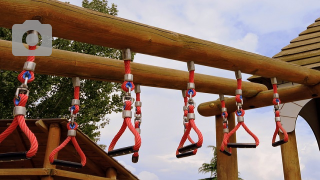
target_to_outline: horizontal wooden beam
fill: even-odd
[[[42,56],[36,57],[35,61],[37,64],[35,72],[41,74],[73,77],[78,76],[82,78],[89,79],[116,82],[123,82],[124,70],[124,66],[123,61],[83,54],[60,50],[53,49],[52,56]],[[181,71],[136,63],[132,63],[131,68],[134,75],[134,83],[147,86],[182,90],[187,88],[188,79],[189,75],[187,71]],[[196,89],[198,92],[213,93],[217,94],[222,93],[228,95],[233,95],[237,85],[236,80],[200,74],[195,73],[195,77]],[[14,70],[21,71],[26,58],[22,56],[12,56],[12,43],[9,41],[0,40],[0,69],[7,70]],[[248,82],[243,82],[243,96],[248,97],[254,96],[259,92],[267,89],[264,85]]]
[[[57,176],[67,178],[83,180],[113,180],[112,178],[101,177],[85,174],[73,172],[62,170],[56,169],[52,169],[52,171],[51,175],[53,176]]]
[[[301,100],[305,99],[316,98],[320,96],[320,84],[314,86],[297,85],[277,89],[279,94],[281,102],[284,103]],[[274,104],[272,103],[273,97],[273,90],[269,90],[261,92],[256,96],[251,98],[244,98],[243,109],[250,109],[268,106]],[[221,105],[220,100],[213,101],[202,103],[198,106],[198,111],[200,115],[205,116],[212,116],[221,114]],[[232,112],[236,110],[236,104],[235,98],[225,98],[226,106],[228,112]]]
[[[1,176],[43,176],[50,175],[51,171],[51,169],[39,168],[22,168],[18,169],[0,169],[0,179],[2,179]]]
[[[0,23],[0,27],[12,28],[13,24],[21,24],[26,20],[32,19],[36,16],[40,17],[43,24],[50,24],[53,29],[53,36],[93,44],[120,49],[126,48],[130,48],[135,52],[156,56],[187,62],[193,60],[197,64],[229,70],[240,70],[245,73],[257,75],[270,78],[274,77],[291,82],[309,85],[314,85],[320,82],[320,72],[260,55],[233,48],[170,31],[150,26],[125,19],[101,13],[54,0],[23,0],[1,0],[0,5],[1,9],[0,14],[1,19]]]

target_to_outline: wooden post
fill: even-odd
[[[106,177],[108,178],[115,179],[116,180],[117,178],[117,172],[115,168],[109,167],[106,171]]]
[[[59,147],[60,142],[60,138],[61,132],[60,127],[58,123],[52,123],[51,125],[50,123],[48,138],[46,150],[44,159],[44,163],[43,168],[54,169],[55,169],[56,166],[55,165],[51,165],[49,161],[49,156],[53,149],[54,150],[58,145]],[[51,180],[55,179],[51,176],[46,176],[42,177],[42,180]],[[56,159],[58,154],[58,152],[55,156]]]
[[[220,148],[223,138],[224,134],[223,133],[223,126],[222,121],[223,123],[223,119],[220,115],[216,115],[216,138],[217,158],[217,179],[226,180],[237,180],[238,178],[238,172],[237,153],[237,149],[232,149],[232,155],[228,156],[220,152]],[[230,132],[235,126],[235,113],[230,113],[228,117],[228,122]],[[230,137],[230,142],[236,142],[236,134],[235,134]]]
[[[295,131],[288,133],[289,139],[289,141],[281,146],[281,150],[283,166],[284,178],[286,180],[301,180],[301,175],[299,161],[297,145],[295,133]],[[280,132],[280,136],[281,140],[283,138],[283,134],[281,133]]]

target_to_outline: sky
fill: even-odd
[[[320,0],[258,0],[219,0],[136,0],[109,0],[109,4],[116,3],[119,11],[118,16],[127,19],[206,40],[270,57],[277,53],[309,25],[313,23],[320,15]],[[143,86],[141,95],[143,120],[141,126],[142,145],[139,152],[140,158],[137,164],[131,163],[131,155],[116,157],[117,160],[142,180],[162,180],[199,179],[209,177],[211,174],[198,174],[198,168],[204,163],[208,163],[212,157],[212,150],[206,147],[210,145],[215,145],[215,117],[203,117],[196,112],[196,123],[204,137],[203,147],[199,149],[197,155],[180,159],[175,158],[175,152],[183,133],[182,116],[183,99],[181,95],[182,91],[148,87]],[[260,138],[260,145],[255,149],[238,149],[238,168],[242,179],[249,180],[283,180],[283,173],[280,147],[271,147],[271,140],[275,128],[273,107],[269,107],[246,111],[245,119],[246,125]],[[296,130],[299,157],[302,179],[307,180],[318,180],[320,176],[320,154],[316,140],[309,126],[300,116],[297,121]],[[187,63],[141,54],[136,54],[135,62],[187,71]],[[114,113],[106,116],[111,119],[110,124],[101,130],[101,139],[99,143],[108,145],[121,126],[122,122],[121,113]],[[196,73],[206,74],[234,79],[234,72],[204,66],[196,65]],[[133,145],[134,141],[132,134],[127,130],[115,147],[118,148]],[[211,100],[216,100],[219,96],[212,94],[198,93],[194,99],[197,104]],[[237,133],[237,140],[244,142],[253,142],[252,138],[248,136],[242,128]],[[72,4],[81,6],[81,0],[67,0]],[[244,74],[243,80],[251,76]],[[192,138],[197,139],[193,132]]]

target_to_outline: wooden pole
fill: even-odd
[[[281,103],[284,103],[319,97],[320,93],[320,83],[319,85],[313,86],[298,85],[280,88],[278,90],[279,96],[280,94]],[[250,98],[243,98],[245,102],[242,109],[251,109],[268,106],[273,105],[272,101],[273,97],[273,90],[264,91],[260,92],[257,96]],[[205,116],[210,116],[219,115],[221,112],[221,104],[219,100],[214,100],[216,101],[212,101],[201,103],[198,107],[198,111],[200,115]],[[231,112],[235,111],[237,107],[235,105],[235,98],[225,98],[226,107],[230,113]]]
[[[117,172],[115,168],[109,167],[111,168],[107,168],[106,173],[106,177],[108,178],[115,179],[116,180],[117,178]]]
[[[274,77],[291,82],[309,85],[314,85],[319,83],[320,72],[316,70],[310,69],[260,55],[252,53],[196,38],[170,31],[154,27],[117,17],[91,10],[86,9],[62,2],[50,0],[23,0],[1,0],[0,5],[1,9],[0,14],[1,19],[0,23],[0,27],[12,28],[13,24],[21,24],[26,20],[34,19],[34,16],[40,16],[42,24],[50,24],[52,27],[53,36],[93,44],[120,49],[129,48],[134,52],[152,55],[186,62],[193,61],[197,64],[235,71],[240,70],[245,73],[257,75],[270,78]]]
[[[124,70],[124,66],[123,61],[78,53],[59,50],[54,49],[51,56],[42,56],[36,57],[35,62],[37,63],[35,72],[41,74],[73,77],[77,76],[86,79],[101,80],[115,82],[123,82]],[[158,87],[181,90],[187,88],[188,76],[189,78],[188,72],[136,63],[131,63],[131,70],[134,77],[134,83],[140,84],[146,86]],[[233,95],[237,85],[236,80],[200,74],[196,73],[195,76],[196,85],[197,92],[214,93],[222,93],[228,95]],[[0,40],[0,68],[4,70],[10,70],[21,71],[26,58],[23,56],[12,56],[12,42]],[[247,82],[243,82],[243,96],[248,97],[254,96],[259,92],[267,89],[267,87],[261,84]]]
[[[301,180],[301,176],[300,169],[298,153],[296,138],[295,131],[288,133],[289,137],[289,141],[281,146],[281,150],[283,166],[284,178],[286,180]],[[281,140],[283,138],[283,134],[281,133],[280,132],[280,136]]]
[[[59,146],[60,142],[60,138],[61,132],[60,127],[58,123],[52,123],[51,125],[50,123],[48,138],[46,150],[44,159],[44,163],[43,168],[54,169],[55,169],[56,166],[55,165],[51,165],[49,161],[49,156],[52,151],[57,147]],[[55,179],[51,176],[46,176],[42,177],[42,180],[51,180]],[[58,154],[59,153],[56,153],[55,158],[57,158]]]
[[[238,172],[237,153],[237,149],[232,149],[232,155],[228,156],[219,151],[223,138],[223,119],[221,115],[217,115],[216,118],[216,138],[217,158],[217,179],[228,180],[237,180],[238,178]],[[228,119],[229,130],[231,131],[235,126],[235,113],[230,113]],[[230,137],[230,142],[236,142],[236,133]]]

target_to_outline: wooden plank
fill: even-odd
[[[312,64],[309,64],[304,66],[304,67],[311,68],[316,68],[320,66],[320,63],[316,63]],[[319,58],[319,57],[318,56],[318,58]]]
[[[298,85],[281,88],[277,89],[282,103],[286,103],[306,99],[315,98],[319,97],[320,93],[320,83],[319,85],[313,86]],[[267,90],[269,91],[264,91],[260,93],[256,96],[251,98],[243,98],[244,100],[243,109],[251,109],[273,105],[272,101],[273,97],[273,90]],[[201,103],[198,107],[198,111],[200,115],[205,116],[213,116],[221,114],[221,104],[219,100],[212,101]],[[226,106],[228,112],[232,112],[236,110],[236,104],[235,98],[225,98]]]
[[[69,178],[83,180],[89,180],[87,179],[94,180],[115,180],[111,178],[101,177],[90,175],[79,173],[73,172],[62,170],[57,169],[53,169],[52,174],[53,176],[57,176],[67,178]]]
[[[315,44],[320,42],[320,37],[315,37],[315,38],[302,41],[292,43],[288,45],[283,48],[282,49],[282,50],[286,50],[295,48],[308,45]]]
[[[282,145],[281,146],[282,162],[283,166],[284,178],[286,180],[301,180],[301,174],[300,169],[298,152],[296,138],[295,131],[288,133],[289,138],[288,142]],[[280,132],[280,136],[281,140],[283,138],[283,134],[281,133]]]
[[[301,36],[299,36],[296,38],[290,41],[291,43],[301,41],[310,39],[315,38],[320,36],[320,32],[316,32],[316,33],[309,34]]]
[[[314,57],[308,58],[295,61],[292,61],[290,62],[298,65],[304,66],[308,68],[311,68],[306,66],[312,64],[314,64],[320,62],[320,56],[316,56]]]
[[[318,21],[320,21],[320,18],[316,19],[316,23]]]
[[[40,168],[24,168],[20,169],[0,169],[0,176],[41,176],[50,175],[51,170],[50,169]]]
[[[55,165],[51,165],[50,161],[49,160],[49,156],[54,149],[59,146],[60,142],[60,136],[61,132],[60,127],[58,123],[52,123],[49,128],[47,145],[45,154],[44,159],[43,167],[46,168],[55,169],[56,167]],[[54,179],[51,175],[49,176],[45,176],[40,179],[44,180],[54,180]],[[54,157],[55,158],[57,158],[58,154],[57,152]],[[47,127],[44,128],[48,129]]]
[[[317,22],[316,20],[316,22],[312,24],[307,27],[308,29],[311,28],[315,27],[320,26],[320,22],[319,21]]]
[[[216,138],[217,158],[217,179],[230,180],[234,180],[238,179],[238,170],[237,153],[237,149],[235,148],[232,149],[232,156],[228,156],[219,151],[223,138],[224,134],[223,133],[223,119],[221,115],[217,115],[216,118]],[[235,114],[234,112],[229,114],[228,118],[228,122],[229,130],[231,131],[235,126]],[[230,142],[236,143],[236,133],[234,133],[230,138]]]
[[[109,167],[111,168],[107,168],[106,173],[106,177],[112,179],[116,180],[117,178],[117,173],[115,168]]]
[[[292,55],[288,56],[280,57],[276,59],[284,61],[289,62],[293,62],[298,60],[302,60],[308,58],[319,56],[320,56],[320,50],[313,50],[315,51],[310,51],[302,53]]]
[[[42,23],[51,25],[53,29],[53,36],[93,44],[119,49],[130,48],[134,52],[152,55],[186,62],[193,61],[197,64],[235,71],[240,70],[245,73],[257,75],[265,77],[277,77],[284,80],[309,85],[319,84],[319,80],[320,72],[313,70],[278,61],[271,58],[222,45],[181,34],[143,24],[117,17],[78,7],[62,2],[50,0],[27,0],[23,1],[17,0],[2,0],[0,3],[1,9],[0,16],[3,17],[0,23],[0,27],[10,28],[15,24],[22,24],[26,19],[31,19],[36,15],[42,17]]]
[[[74,77],[78,76],[81,78],[117,82],[123,82],[124,70],[124,66],[123,61],[89,55],[59,50],[53,50],[52,56],[46,56],[36,57],[37,66],[35,72],[40,74],[44,74],[61,76]],[[187,86],[189,75],[187,71],[181,71],[172,69],[164,68],[136,63],[131,63],[131,70],[134,77],[134,83],[147,86],[167,88],[180,90],[188,88]],[[236,80],[200,74],[196,73],[195,78],[196,88],[197,92],[216,93],[223,93],[227,95],[233,95],[236,88]],[[12,42],[0,40],[0,67],[4,70],[15,70],[20,71],[25,61],[25,56],[16,57],[12,55]],[[247,82],[243,82],[243,96],[248,97],[254,96],[259,92],[267,89],[264,85]]]
[[[318,32],[320,31],[320,27],[318,26],[316,27],[310,28],[300,33],[299,36],[300,36],[313,33]]]
[[[100,176],[104,176],[105,174],[105,172],[100,168],[102,167],[97,166],[91,159],[87,157],[87,159],[86,166],[92,171],[96,173],[96,174]],[[43,132],[48,133],[48,129],[46,125],[43,121],[44,120],[38,120],[40,121],[36,121],[35,125],[36,124]],[[76,159],[80,161],[81,160],[80,158],[75,151],[74,147],[72,146],[67,145],[65,148],[68,152],[72,152],[71,155],[76,158]],[[80,134],[80,131],[77,131],[77,134]],[[59,137],[59,141],[58,146],[60,142],[60,135]],[[65,120],[64,122],[66,122]],[[48,136],[50,136],[49,134]]]
[[[291,49],[284,50],[272,57],[276,58],[284,56],[288,56],[290,55],[297,54],[301,53],[315,50],[319,50],[320,48],[320,43],[316,43],[311,45],[305,46],[303,46]]]

